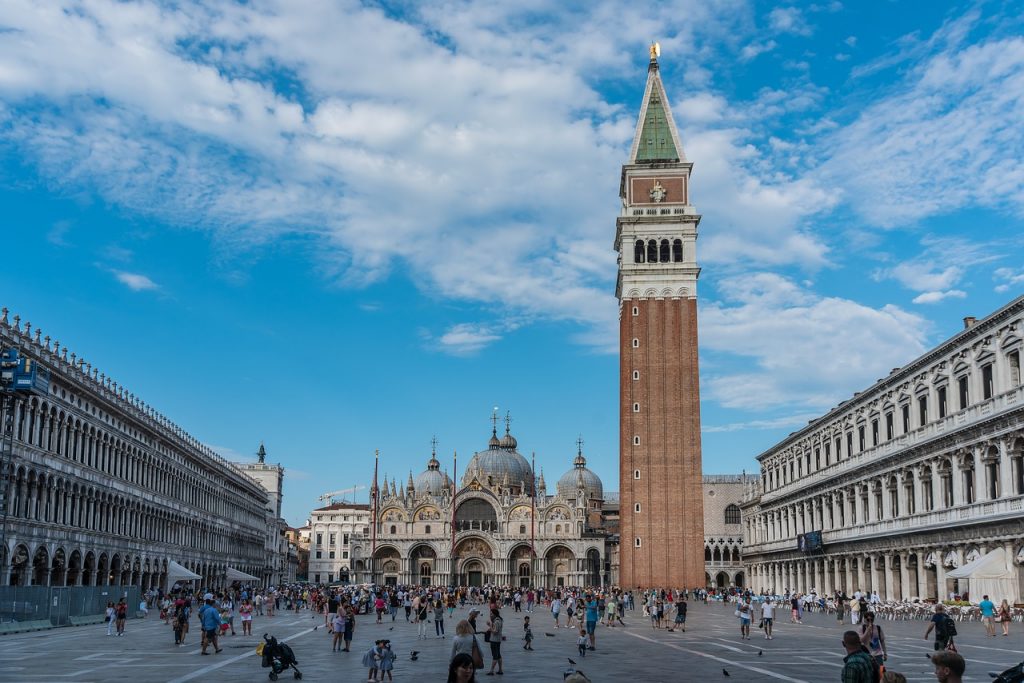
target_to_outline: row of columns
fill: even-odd
[[[819,595],[845,591],[848,596],[858,590],[865,592],[877,592],[881,600],[905,600],[914,597],[939,600],[947,598],[946,574],[955,567],[945,567],[945,561],[950,551],[949,547],[927,546],[897,551],[864,553],[784,560],[751,564],[749,571],[750,585],[755,590],[778,594],[786,592],[809,593],[813,588]],[[983,555],[998,547],[1003,547],[1008,556],[1014,557],[1013,541],[1005,541],[989,545],[982,545],[977,549]],[[951,550],[957,557],[957,567],[965,564],[966,548],[959,547]],[[926,567],[925,562],[932,553],[935,558],[934,566]],[[916,560],[911,567],[911,557]]]

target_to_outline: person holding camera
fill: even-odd
[[[861,627],[860,640],[862,644],[868,651],[879,667],[884,666],[884,663],[887,659],[887,653],[884,634],[881,627],[875,623],[875,613],[868,611],[864,613]]]

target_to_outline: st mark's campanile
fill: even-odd
[[[696,237],[700,217],[690,204],[689,181],[692,164],[686,160],[659,72],[658,46],[652,46],[646,86],[629,158],[621,170],[621,213],[616,223],[615,247],[620,256],[616,292],[620,305],[620,586],[630,589],[638,587],[691,588],[705,585],[698,363]]]

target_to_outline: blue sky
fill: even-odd
[[[260,441],[287,470],[284,510],[290,523],[301,525],[321,492],[369,483],[374,448],[382,452],[382,470],[401,479],[424,469],[434,434],[443,463],[485,447],[492,406],[511,411],[521,451],[535,453],[550,483],[571,466],[577,436],[608,491],[617,489],[617,317],[613,241],[620,167],[628,151],[644,86],[648,42],[662,42],[662,73],[688,158],[694,163],[692,201],[703,216],[698,244],[704,469],[710,473],[755,471],[754,456],[797,427],[958,331],[963,315],[983,316],[1024,292],[1024,127],[1024,38],[1015,3],[831,2],[802,3],[420,2],[10,2],[0,5],[0,219],[5,248],[0,301],[229,458],[252,459]]]

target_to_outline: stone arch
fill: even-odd
[[[723,589],[729,587],[729,578],[727,572],[721,571],[716,574],[715,581],[715,586],[720,589]]]
[[[547,549],[544,556],[549,585],[560,587],[572,585],[572,573],[574,569],[575,555],[569,547],[561,544],[556,544]]]
[[[49,581],[49,585],[54,586],[63,586],[67,584],[67,557],[63,547],[58,547],[54,552],[51,562]]]
[[[11,556],[11,568],[10,585],[21,586],[30,585],[29,562],[30,557],[28,547],[23,543],[15,546]]]
[[[477,530],[494,532],[498,532],[498,517],[494,506],[490,501],[474,495],[460,503],[455,512],[455,523],[457,531]]]
[[[82,553],[79,549],[75,549],[71,553],[68,560],[68,565],[66,581],[67,585],[75,586],[79,585],[83,585],[82,579],[83,565]]]
[[[49,579],[51,570],[50,553],[45,544],[40,544],[37,548],[32,561],[32,585],[49,585]]]

